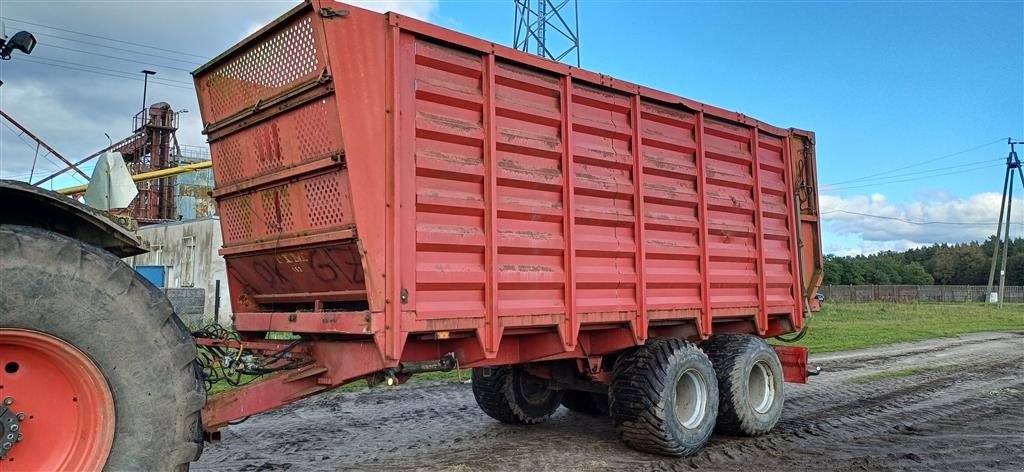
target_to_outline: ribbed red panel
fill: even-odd
[[[642,98],[634,112],[633,95],[574,80],[567,98],[561,77],[496,58],[491,72],[487,56],[417,37],[408,52],[414,55],[413,77],[400,83],[415,84],[413,89],[398,92],[415,94],[414,129],[398,131],[415,134],[415,307],[418,319],[487,318],[489,306],[487,284],[493,270],[495,307],[504,327],[527,325],[523,316],[557,315],[544,320],[559,320],[566,312],[567,273],[574,273],[576,311],[602,321],[633,319],[643,292],[649,319],[697,317],[707,296],[716,316],[753,316],[761,304],[761,280],[758,241],[763,245],[766,311],[789,314],[793,308],[791,238],[784,180],[783,137],[759,133],[755,143],[752,128],[709,117],[698,131],[695,112]],[[703,132],[706,186],[700,187],[697,171],[697,132]],[[567,177],[562,163],[571,163],[573,208],[565,211]],[[760,189],[755,188],[753,145],[758,146]],[[566,258],[567,226],[572,224],[574,254]],[[563,133],[571,129],[571,154],[566,160]],[[708,247],[708,267],[702,267],[701,245]],[[698,192],[703,192],[708,212],[701,215]],[[637,233],[644,236],[642,259],[638,255]],[[702,291],[702,277],[710,279],[709,294]],[[707,241],[701,239],[701,220],[707,224]],[[761,205],[761,228],[756,226],[757,203]],[[638,178],[644,184],[638,193],[634,183]],[[642,260],[646,272],[641,276],[637,267]]]

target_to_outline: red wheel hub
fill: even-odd
[[[50,335],[33,330],[0,328],[0,401],[8,398],[10,411],[24,414],[18,428],[23,440],[13,443],[0,464],[0,470],[100,470],[106,462],[113,441],[115,413],[112,394],[104,376],[91,359],[71,344]]]

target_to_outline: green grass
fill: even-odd
[[[893,303],[843,303],[826,301],[822,311],[813,314],[807,335],[799,342],[794,344],[808,347],[814,353],[847,350],[960,335],[975,332],[1024,330],[1024,304],[1008,304],[1000,308],[985,304]]]
[[[212,395],[236,388],[236,386],[232,385],[225,381],[222,380],[213,384],[212,388],[208,391],[208,395]],[[240,383],[243,384],[251,381],[258,376],[244,375],[240,378]]]

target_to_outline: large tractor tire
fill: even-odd
[[[784,399],[784,379],[781,363],[774,349],[762,338],[744,334],[726,334],[713,336],[702,345],[715,367],[720,390],[720,407],[716,432],[740,436],[756,436],[765,434],[771,430],[781,418]]]
[[[608,406],[609,399],[607,394],[587,391],[571,390],[565,390],[561,401],[561,405],[574,412],[590,415],[598,415],[607,416],[609,411]]]
[[[0,406],[0,413],[16,427],[15,440],[2,443],[0,469],[29,470],[141,470],[182,471],[202,453],[202,431],[200,415],[206,396],[195,362],[195,343],[162,292],[112,254],[56,233],[26,226],[0,225],[0,370],[0,396],[7,407]]]
[[[704,353],[691,343],[677,339],[651,339],[646,344],[619,358],[615,365],[610,393],[610,415],[624,442],[632,448],[652,453],[679,457],[695,453],[708,441],[715,425],[719,401],[718,386],[712,364]]]
[[[472,372],[472,389],[476,400],[481,409],[489,416],[503,423],[521,425],[536,424],[545,421],[559,407],[562,397],[563,391],[550,389],[544,380],[532,376],[519,366],[501,366],[495,367],[474,368]]]

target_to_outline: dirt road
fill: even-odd
[[[806,385],[787,384],[784,417],[772,433],[761,438],[732,438],[715,435],[704,449],[693,457],[671,459],[640,453],[623,446],[607,418],[580,415],[562,408],[542,426],[516,427],[500,424],[477,410],[469,385],[447,384],[329,394],[253,418],[224,430],[223,442],[208,447],[194,470],[387,470],[391,469],[462,470],[791,470],[1022,470],[1024,457],[1024,334],[977,334],[973,335],[812,357],[825,371]]]

